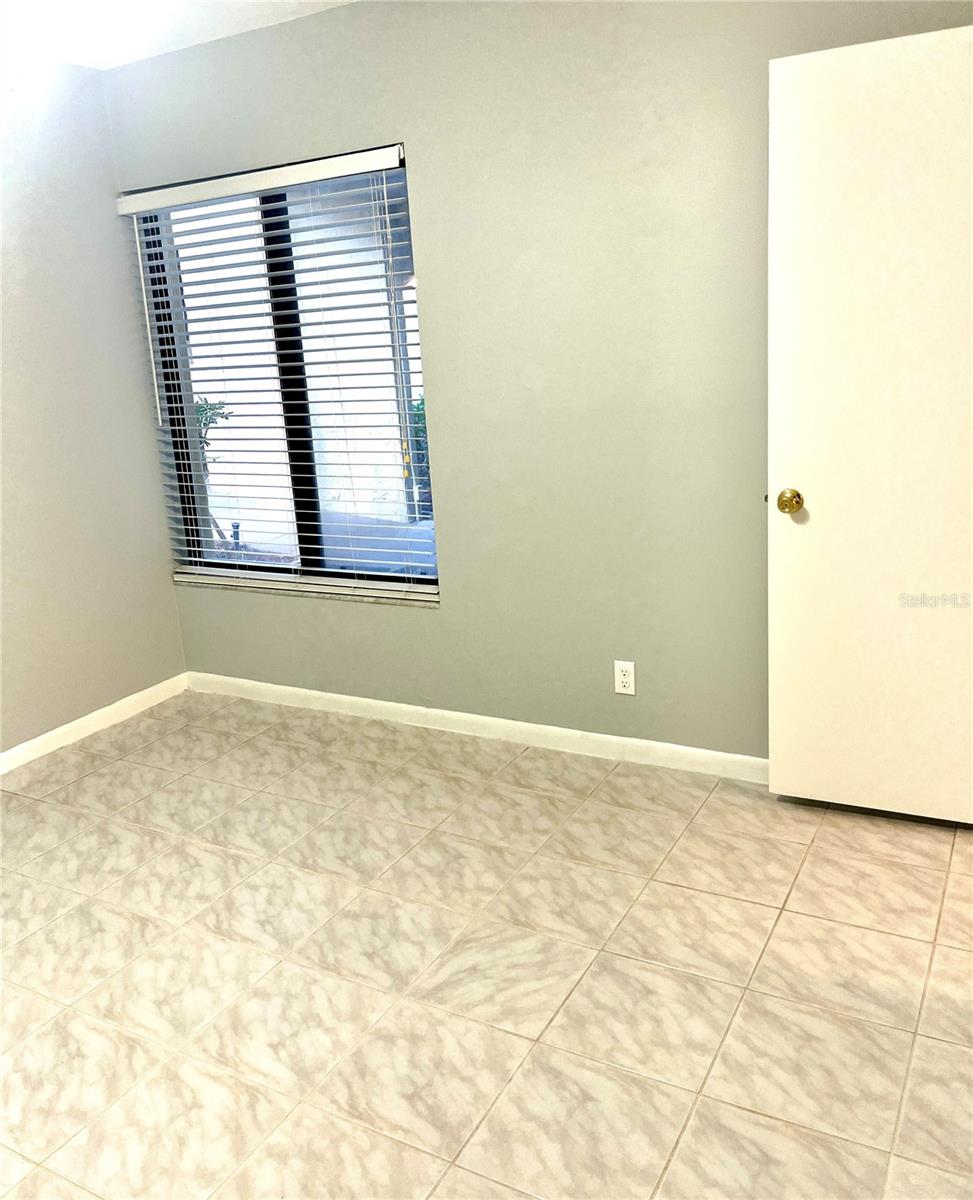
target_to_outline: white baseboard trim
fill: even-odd
[[[7,772],[135,715],[183,691],[189,686],[188,673],[184,672],[133,694],[0,753],[0,774]]]
[[[721,776],[766,785],[769,776],[767,759],[641,739],[525,722],[477,714],[429,708],[397,702],[353,696],[197,672],[185,672],[0,753],[0,773],[6,772],[141,712],[189,688],[200,691],[350,714],[367,718],[379,718],[480,736],[506,739],[533,746]]]
[[[768,780],[768,759],[648,740],[531,723],[477,714],[429,708],[403,703],[333,693],[191,671],[187,675],[189,687],[195,690],[350,714],[363,717],[385,719],[485,737],[502,738],[534,746],[703,773],[763,784]]]

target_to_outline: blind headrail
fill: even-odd
[[[124,193],[117,198],[117,210],[120,215],[134,215],[181,205],[222,199],[351,175],[397,168],[404,164],[404,148],[401,143],[389,146],[253,171],[233,174],[177,184],[161,188]]]

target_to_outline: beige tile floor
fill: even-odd
[[[0,1194],[20,1200],[205,1200],[414,1200],[569,1200],[882,1200],[955,1200],[973,1195],[973,831],[777,799],[753,785],[351,717],[191,692],[9,774],[3,782],[3,1120],[0,1132]]]

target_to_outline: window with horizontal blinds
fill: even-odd
[[[118,208],[134,216],[161,427],[165,492],[178,575],[209,576],[257,584],[316,582],[355,587],[370,595],[403,589],[435,592],[437,566],[414,270],[404,162],[393,147],[379,166],[368,151],[368,170],[355,170],[359,155],[123,197]]]

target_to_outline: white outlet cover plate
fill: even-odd
[[[614,660],[614,689],[617,694],[630,695],[635,695],[635,661]]]

